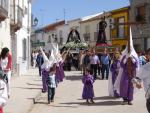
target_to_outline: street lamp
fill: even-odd
[[[35,17],[32,27],[34,27],[38,25],[38,19]]]

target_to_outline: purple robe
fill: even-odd
[[[127,61],[125,64],[124,61],[126,57],[127,56],[124,56],[121,62],[121,67],[123,68],[123,72],[121,77],[120,86],[120,95],[123,99],[124,101],[128,101],[129,102],[133,100],[134,87],[133,86],[132,80],[135,75],[136,75],[137,61],[134,62],[132,68],[133,66],[133,70],[131,71],[133,71],[133,75],[129,75],[127,69],[128,71],[127,65]]]
[[[112,64],[110,68],[110,69],[112,73],[112,84],[114,87],[115,82],[119,72],[120,64],[120,60],[115,60]],[[119,97],[119,95],[115,89],[114,91],[114,95],[115,97]]]
[[[49,72],[44,69],[42,71],[42,87],[43,85],[42,91],[45,92],[48,90],[47,82],[48,78]]]
[[[63,67],[64,63],[63,62],[59,62],[59,66],[56,67],[56,79],[58,83],[63,81],[63,80],[65,76]]]
[[[84,75],[82,79],[83,84],[84,84],[82,96],[83,99],[92,99],[94,96],[94,91],[93,87],[94,79],[92,75]]]

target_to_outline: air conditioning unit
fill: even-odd
[[[110,18],[109,21],[110,25],[110,29],[114,29],[115,27],[114,22],[115,24],[115,22],[114,18]]]

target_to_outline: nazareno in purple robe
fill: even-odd
[[[84,85],[83,88],[82,98],[85,99],[93,99],[94,95],[94,91],[93,87],[94,79],[92,75],[83,75],[82,81]]]
[[[112,64],[110,68],[110,70],[112,73],[112,84],[114,87],[115,82],[119,72],[120,64],[120,60],[115,60]],[[115,97],[119,97],[119,95],[116,90],[112,89],[114,90],[114,95]]]
[[[63,66],[64,65],[63,61],[60,61],[58,66],[56,68],[56,79],[58,83],[63,81],[63,80],[65,76]]]
[[[126,54],[121,61],[121,67],[123,68],[123,72],[121,77],[120,86],[120,95],[123,99],[124,101],[128,101],[129,102],[133,100],[134,87],[133,86],[132,80],[135,75],[136,77],[136,68],[138,67],[137,64],[138,64],[136,59],[133,57],[132,58],[136,61],[134,62],[132,68],[133,66],[133,70],[131,71],[133,71],[133,75],[129,75],[127,69],[128,71],[127,66],[127,62],[124,63],[125,58],[126,60]]]
[[[44,69],[42,69],[42,87],[43,85],[42,91],[45,92],[48,90],[47,82],[48,78],[49,72]]]

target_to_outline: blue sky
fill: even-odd
[[[68,20],[79,18],[85,16],[86,16],[100,12],[104,11],[108,11],[114,9],[115,9],[130,5],[129,4],[129,0],[33,0],[32,11],[32,12],[36,18],[37,17],[39,21],[39,26],[49,24],[55,22],[59,20],[63,20],[64,18],[64,8],[66,13],[65,15],[67,21]]]

